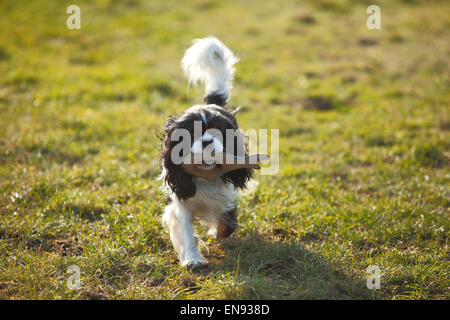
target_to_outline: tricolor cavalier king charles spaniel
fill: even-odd
[[[220,41],[212,36],[207,38],[194,40],[193,45],[186,51],[181,63],[184,71],[190,83],[196,84],[200,82],[205,88],[204,104],[193,106],[180,115],[169,117],[164,126],[164,136],[162,140],[161,164],[162,170],[160,178],[163,182],[163,190],[168,195],[169,203],[164,210],[163,222],[170,230],[170,238],[177,253],[182,266],[193,268],[201,266],[207,263],[200,253],[194,233],[193,221],[198,220],[209,227],[208,235],[221,239],[229,237],[237,228],[237,205],[238,189],[244,189],[252,178],[253,170],[246,167],[227,172],[213,181],[209,181],[189,174],[184,171],[181,165],[173,160],[172,150],[181,142],[172,136],[177,129],[182,129],[189,132],[191,140],[190,153],[202,153],[206,148],[213,152],[226,152],[236,155],[240,149],[237,145],[242,137],[237,133],[231,144],[233,150],[228,150],[229,144],[226,140],[226,131],[231,129],[241,134],[234,112],[225,108],[232,85],[233,75],[235,70],[233,66],[238,60],[230,50]],[[215,162],[201,162],[201,170],[210,170],[221,165]],[[200,135],[194,133],[194,123],[200,124],[201,131]],[[213,134],[214,130],[221,132],[221,139]]]

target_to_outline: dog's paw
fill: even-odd
[[[201,268],[207,265],[208,263],[208,262],[202,259],[185,259],[181,264],[182,266],[187,268],[189,270],[196,270]]]

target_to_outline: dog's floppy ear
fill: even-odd
[[[168,128],[168,127],[172,126],[167,122],[165,127],[166,131],[166,134],[162,144],[161,162],[165,169],[166,173],[165,177],[165,181],[172,191],[180,200],[184,200],[194,196],[196,192],[196,187],[193,181],[193,176],[184,172],[183,168],[181,166],[174,163],[171,158],[172,149],[178,142],[170,140],[173,130]],[[168,122],[171,121],[173,125],[173,119],[169,119]]]

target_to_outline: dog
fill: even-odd
[[[173,160],[173,151],[182,142],[172,138],[177,130],[183,130],[189,133],[189,145],[191,153],[201,153],[207,149],[212,152],[228,152],[234,155],[241,150],[238,146],[243,141],[234,112],[225,108],[228,101],[235,70],[234,65],[239,61],[231,50],[224,45],[221,41],[213,37],[209,37],[201,39],[195,39],[191,47],[187,49],[181,62],[182,68],[190,83],[196,84],[201,83],[205,89],[204,104],[193,106],[180,115],[171,116],[165,123],[161,149],[162,148],[160,160],[162,169],[160,179],[163,183],[162,189],[167,194],[169,203],[165,208],[163,215],[163,224],[168,227],[172,244],[178,255],[181,265],[191,269],[203,266],[208,263],[200,253],[194,233],[193,221],[198,220],[209,227],[208,235],[218,239],[230,237],[237,228],[237,206],[238,190],[246,188],[253,175],[253,169],[243,168],[227,172],[213,181],[209,181],[189,174],[184,171],[181,165]],[[213,162],[201,162],[201,170],[210,170],[221,164]],[[226,142],[228,130],[234,130],[236,138],[230,143],[230,139]],[[195,134],[195,123],[200,124],[201,134]],[[210,132],[215,131],[221,133],[221,139]]]

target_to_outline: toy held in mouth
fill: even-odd
[[[260,169],[258,162],[270,160],[270,156],[263,154],[255,154],[243,156],[236,156],[225,152],[215,153],[214,152],[209,154],[205,153],[191,154],[187,156],[183,160],[182,167],[186,173],[211,181],[213,181],[227,172],[243,168],[256,169]]]

